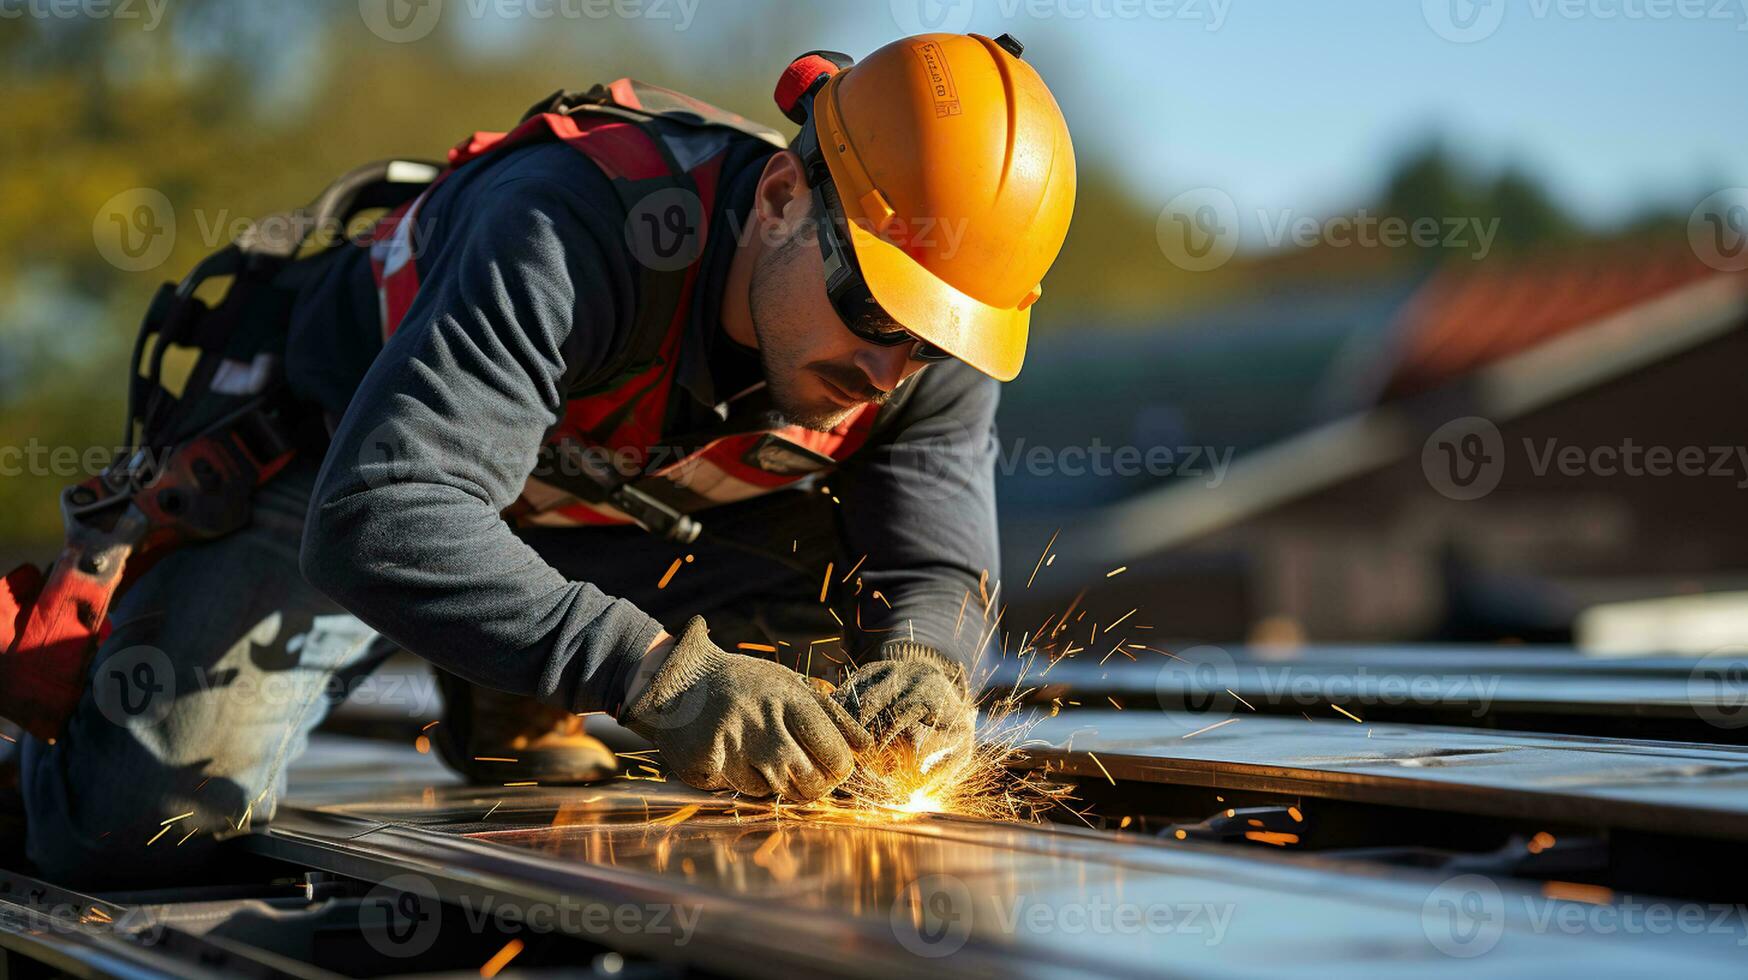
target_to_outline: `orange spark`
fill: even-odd
[[[1231,718],[1220,722],[1209,725],[1186,734],[1180,737],[1182,739],[1187,739],[1204,733],[1239,721],[1241,719],[1235,718]]]
[[[524,942],[520,939],[511,939],[508,943],[479,968],[480,977],[493,978],[512,960],[524,949]]]

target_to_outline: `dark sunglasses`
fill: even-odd
[[[815,213],[823,219],[816,221],[817,235],[824,263],[827,293],[833,307],[846,328],[859,339],[884,348],[914,343],[911,359],[930,362],[950,360],[954,355],[906,330],[881,308],[868,289],[849,239],[848,227],[829,176],[822,163],[817,168],[811,167],[808,176],[813,196]]]

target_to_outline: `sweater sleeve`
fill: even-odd
[[[856,645],[858,658],[891,656],[904,643],[932,648],[969,669],[976,667],[980,644],[991,642],[997,602],[987,601],[1000,575],[994,480],[996,459],[995,412],[999,397],[999,384],[960,362],[931,365],[912,379],[916,387],[873,441],[849,459],[830,483],[841,500],[842,535],[851,561],[866,555],[858,574],[864,583],[856,604],[861,627]],[[885,602],[872,597],[877,589]]]
[[[576,711],[617,710],[635,666],[662,626],[630,602],[564,577],[516,537],[500,512],[516,499],[548,430],[560,419],[568,387],[602,365],[629,334],[636,278],[614,215],[603,214],[574,189],[542,177],[501,179],[479,196],[490,204],[449,218],[434,255],[419,258],[422,286],[398,330],[372,364],[338,426],[311,501],[300,559],[306,579],[346,609],[408,650],[475,683]]]

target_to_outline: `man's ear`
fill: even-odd
[[[806,219],[811,208],[811,197],[799,156],[790,150],[780,150],[767,161],[755,191],[754,215],[762,230],[768,230],[767,241],[773,243],[786,241]]]

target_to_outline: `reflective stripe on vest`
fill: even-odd
[[[832,431],[818,432],[795,426],[723,436],[678,459],[665,458],[663,425],[675,387],[675,366],[688,323],[693,288],[700,272],[701,255],[685,270],[683,286],[654,361],[610,389],[571,398],[560,423],[547,437],[548,445],[568,440],[605,450],[622,471],[643,473],[637,484],[686,512],[769,493],[835,465],[865,443],[877,414],[877,406],[863,405]],[[707,220],[715,197],[726,140],[721,127],[702,127],[658,136],[648,127],[614,116],[583,111],[568,115],[545,113],[531,117],[509,133],[478,133],[449,152],[450,167],[424,193],[381,220],[373,231],[369,259],[377,286],[384,343],[398,330],[419,289],[416,214],[433,189],[457,167],[486,154],[556,138],[579,150],[614,181],[656,180],[677,175],[667,160],[689,161],[688,176],[702,202],[700,221]],[[631,523],[626,515],[610,505],[586,503],[531,476],[511,512],[521,524],[588,525]],[[636,104],[622,79],[611,90],[619,104]],[[699,227],[696,241],[707,241],[707,228]]]

